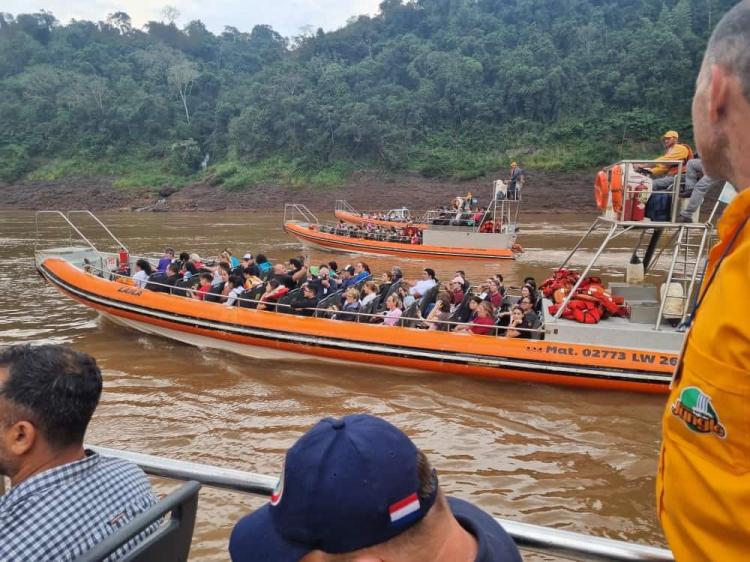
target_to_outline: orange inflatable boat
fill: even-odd
[[[148,333],[200,346],[216,348],[260,358],[300,358],[311,357],[446,374],[482,377],[501,380],[559,384],[579,387],[659,393],[666,392],[676,357],[674,353],[650,349],[635,349],[629,346],[584,344],[564,341],[558,328],[546,330],[545,339],[516,339],[335,320],[226,306],[148,290],[100,277],[67,259],[37,253],[37,269],[45,279],[65,295],[121,324]],[[79,261],[82,255],[79,251],[74,258]]]

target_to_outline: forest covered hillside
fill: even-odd
[[[384,0],[377,16],[352,18],[344,28],[286,39],[266,25],[243,31],[227,26],[222,34],[213,34],[201,23],[150,22],[142,29],[134,28],[127,13],[112,13],[99,22],[73,21],[62,25],[50,12],[16,15],[0,14],[0,181],[52,180],[73,176],[116,176],[115,186],[177,186],[198,180],[235,190],[262,183],[327,185],[344,182],[351,171],[366,169],[421,173],[424,177],[475,179],[519,158],[529,168],[564,170],[595,166],[624,156],[647,155],[659,149],[654,141],[664,129],[677,129],[690,138],[690,102],[699,64],[711,28],[735,2],[718,0]]]

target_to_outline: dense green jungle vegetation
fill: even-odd
[[[231,189],[267,182],[327,185],[341,183],[352,170],[418,171],[425,176],[472,180],[518,159],[528,168],[563,170],[599,165],[623,155],[647,155],[659,150],[654,140],[668,127],[690,136],[690,101],[700,60],[712,26],[734,2],[725,0],[383,0],[378,16],[353,18],[342,29],[285,38],[266,25],[247,31],[228,26],[217,36],[197,20],[184,26],[154,21],[137,30],[126,13],[116,13],[99,22],[75,21],[62,25],[50,12],[16,15],[0,14],[0,181],[56,180],[85,175],[116,176],[116,186],[157,186],[202,180]]]

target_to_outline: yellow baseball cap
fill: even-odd
[[[675,139],[679,138],[679,134],[675,131],[674,130],[670,130],[663,134],[662,138],[675,138]]]

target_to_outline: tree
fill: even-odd
[[[161,9],[161,14],[164,20],[170,25],[174,25],[181,15],[179,9],[171,5],[166,5]]]
[[[186,120],[188,125],[190,124],[190,114],[188,108],[187,99],[190,94],[193,85],[199,74],[196,66],[192,63],[188,61],[183,61],[169,67],[167,71],[167,79],[171,88],[176,89],[182,102],[184,108]]]

